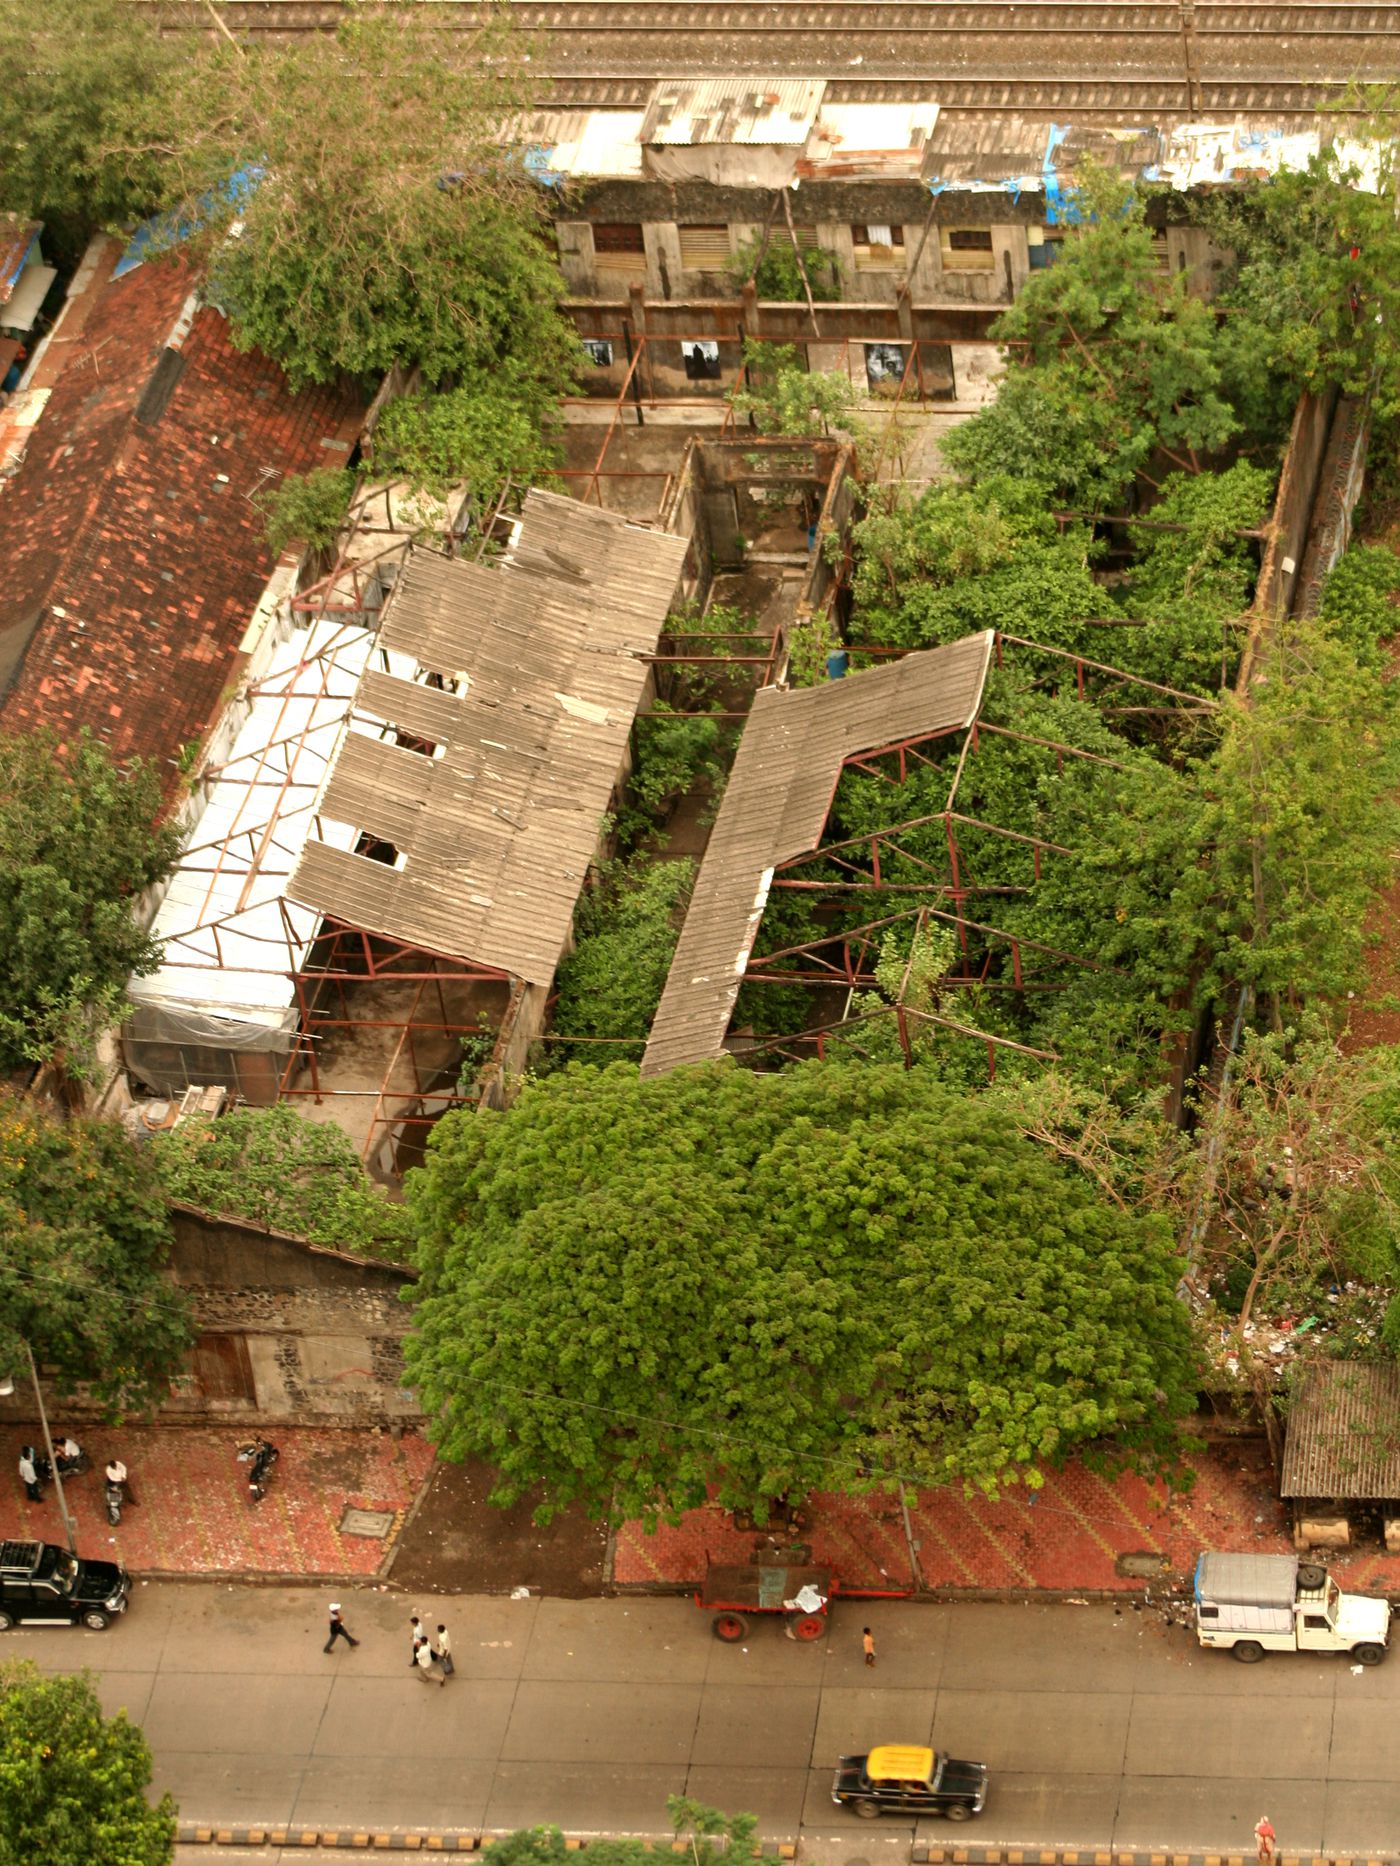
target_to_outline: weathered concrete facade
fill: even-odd
[[[422,1416],[415,1397],[403,1384],[403,1342],[411,1315],[399,1294],[413,1279],[411,1271],[395,1265],[324,1249],[244,1223],[177,1207],[172,1214],[175,1234],[172,1274],[193,1300],[199,1333],[189,1373],[176,1386],[161,1415],[169,1420],[245,1415],[261,1424],[380,1425],[416,1421]]]

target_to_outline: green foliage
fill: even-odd
[[[357,483],[357,475],[349,469],[325,467],[285,478],[272,490],[259,495],[256,501],[265,518],[265,534],[270,548],[279,555],[290,544],[297,541],[314,550],[324,550],[334,544],[344,520]]]
[[[158,193],[158,162],[154,154],[133,159],[113,146],[123,142],[127,114],[134,104],[149,107],[152,131],[159,119],[154,105],[181,56],[160,34],[155,10],[136,9],[126,0],[46,0],[36,7],[25,0],[0,0],[0,68],[7,74],[0,90],[0,210],[57,224],[65,242],[78,249],[86,235],[98,227],[121,224],[148,208]]]
[[[154,827],[162,795],[156,770],[138,761],[121,768],[85,733],[62,750],[52,732],[0,734],[0,1068],[11,1071],[56,1060],[76,1079],[93,1071],[95,1037],[121,1015],[127,979],[154,971],[160,950],[132,919],[136,896],[170,870],[179,844],[174,831]]]
[[[1105,511],[1119,510],[1137,475],[1146,474],[1159,453],[1188,469],[1198,465],[1197,455],[1217,452],[1241,426],[1228,394],[1214,310],[1188,293],[1185,275],[1159,276],[1142,203],[1127,184],[1105,171],[1089,171],[1080,190],[1084,217],[1070,232],[1055,266],[1032,276],[992,329],[996,340],[1015,346],[998,397],[939,443],[953,469],[974,481],[1010,474],[1036,486],[1046,501]]]
[[[549,1046],[550,1062],[576,1061],[600,1065],[622,1058],[639,1059],[667,975],[696,868],[689,859],[646,862],[636,858],[629,863],[615,863],[603,872],[596,887],[581,898],[575,918],[576,947],[562,962],[556,977],[558,995],[553,1014],[553,1033],[558,1038],[633,1039],[632,1043],[554,1043]]]
[[[410,1232],[405,1211],[371,1180],[349,1138],[337,1124],[303,1120],[288,1103],[281,1103],[266,1109],[240,1108],[213,1121],[190,1121],[151,1142],[160,1177],[168,1198],[217,1214],[226,1214],[330,1248],[400,1260],[408,1254]]]
[[[104,1718],[92,1674],[45,1676],[31,1660],[8,1660],[0,1668],[0,1866],[148,1866],[167,1866],[174,1858],[177,1809],[168,1792],[153,1806],[146,1801],[153,1774],[151,1751],[142,1732],[123,1711]]]
[[[465,482],[477,515],[492,507],[505,480],[524,488],[546,481],[561,458],[549,426],[554,409],[553,397],[517,362],[504,376],[479,373],[449,389],[399,398],[388,405],[374,431],[372,465],[376,477],[405,480],[439,498],[454,486]]]
[[[1216,242],[1236,255],[1235,268],[1219,293],[1236,350],[1253,355],[1254,367],[1295,394],[1302,388],[1318,391],[1334,385],[1355,396],[1374,390],[1376,414],[1385,418],[1400,409],[1400,224],[1397,220],[1397,178],[1393,158],[1393,125],[1387,125],[1375,144],[1380,160],[1378,186],[1360,187],[1358,172],[1335,146],[1322,149],[1300,170],[1285,170],[1256,185],[1217,192],[1196,210]]]
[[[856,399],[849,376],[843,372],[808,372],[795,346],[745,339],[742,353],[748,386],[732,395],[736,413],[751,416],[760,434],[791,437],[830,436],[848,440],[863,439],[863,429],[852,413]]]
[[[1090,572],[1092,546],[1087,528],[1075,523],[1059,529],[1034,484],[1000,476],[971,490],[950,483],[930,487],[912,506],[877,504],[852,530],[856,562],[852,586],[855,608],[852,638],[913,648],[941,645],[988,627],[1028,637],[1054,646],[1084,646],[1084,620],[1103,611],[1104,599]]]
[[[1268,515],[1275,475],[1241,460],[1223,472],[1169,475],[1147,516],[1154,525],[1181,525],[1182,530],[1135,528],[1136,560],[1107,607],[1146,627],[1123,627],[1101,637],[1098,658],[1175,688],[1213,694],[1234,680],[1256,576],[1255,551],[1241,532],[1259,527]]]
[[[667,1814],[678,1839],[685,1840],[693,1864],[724,1860],[748,1861],[758,1857],[756,1816],[745,1814],[728,1816],[691,1798],[673,1795],[667,1797]],[[509,1833],[492,1844],[504,1866],[572,1866],[574,1856],[558,1828],[542,1827]],[[597,1856],[594,1866],[644,1866],[655,1857],[652,1843],[640,1837],[608,1836],[589,1839],[588,1852]]]
[[[115,1123],[60,1120],[35,1101],[0,1091],[0,1372],[16,1374],[25,1368],[24,1342],[68,1394],[88,1382],[95,1397],[112,1408],[149,1408],[164,1398],[191,1342],[187,1301],[163,1273],[171,1242],[163,1192],[150,1155],[135,1149]]]
[[[741,245],[731,261],[730,270],[735,286],[741,286],[753,277],[759,299],[772,302],[805,303],[808,288],[815,302],[834,302],[842,298],[843,274],[839,257],[809,241],[797,241],[783,228],[773,232],[760,259],[762,238],[759,234]]]
[[[1346,551],[1329,574],[1323,589],[1320,619],[1329,636],[1344,646],[1359,667],[1378,672],[1384,665],[1383,644],[1394,635],[1400,620],[1397,598],[1400,594],[1400,558],[1387,546],[1357,544]]]
[[[564,288],[549,246],[542,193],[499,139],[499,122],[528,105],[527,64],[503,14],[493,13],[469,37],[411,0],[378,0],[345,12],[336,31],[262,48],[205,39],[171,99],[158,141],[169,227],[199,223],[195,243],[209,259],[209,293],[230,315],[236,342],[279,360],[295,386],[347,376],[377,378],[396,363],[419,364],[427,382],[519,369],[556,396],[572,381],[578,342],[558,311]],[[240,171],[257,184],[236,194],[226,183]],[[235,218],[242,223],[239,238],[224,238]]]
[[[733,736],[720,719],[709,715],[681,715],[659,701],[648,712],[638,717],[634,741],[637,750],[627,786],[627,801],[618,821],[622,840],[627,843],[663,825],[673,806],[701,782],[718,792],[725,780]]]
[[[1176,1422],[1193,1405],[1195,1368],[1169,1233],[1154,1222],[1122,1211],[1021,1136],[998,1108],[951,1093],[916,1070],[801,1068],[760,1076],[723,1063],[643,1081],[622,1063],[604,1071],[571,1069],[528,1086],[510,1110],[442,1121],[408,1193],[420,1241],[409,1367],[446,1458],[485,1457],[501,1471],[498,1502],[543,1485],[542,1517],[574,1500],[627,1517],[699,1504],[713,1483],[722,1505],[752,1504],[788,1492],[901,1477],[918,1484],[962,1481],[993,1492],[1094,1441],[1155,1469],[1173,1458]]]

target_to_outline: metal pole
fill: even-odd
[[[61,1515],[70,1554],[76,1557],[74,1523],[68,1511],[59,1466],[55,1455],[35,1361],[27,1339],[23,1343],[30,1370],[47,1455],[57,1491]]]

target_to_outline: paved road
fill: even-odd
[[[768,1835],[802,1835],[824,1863],[906,1859],[911,1825],[886,1820],[875,1831],[829,1802],[832,1758],[877,1740],[930,1741],[991,1764],[993,1787],[984,1819],[961,1835],[985,1843],[1239,1852],[1267,1809],[1285,1852],[1350,1856],[1391,1850],[1400,1819],[1400,1658],[1357,1675],[1345,1660],[1276,1657],[1253,1669],[1198,1650],[1186,1632],[1129,1607],[851,1604],[839,1608],[830,1642],[798,1647],[775,1621],[758,1622],[746,1648],[721,1647],[694,1606],[676,1599],[566,1601],[477,1597],[419,1602],[371,1588],[341,1596],[360,1649],[323,1655],[325,1592],[151,1583],[139,1588],[128,1620],[104,1634],[22,1630],[6,1635],[4,1650],[54,1669],[94,1668],[108,1709],[121,1705],[144,1724],[156,1755],[158,1785],[174,1790],[186,1818],[228,1823],[504,1828],[549,1821],[573,1831],[662,1831],[666,1793],[683,1790],[715,1805],[757,1812]],[[452,1628],[459,1674],[443,1691],[409,1673],[408,1612],[416,1604]],[[862,1667],[859,1633],[865,1619],[877,1632],[878,1668]]]

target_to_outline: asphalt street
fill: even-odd
[[[1251,1852],[1253,1823],[1268,1811],[1282,1852],[1347,1856],[1390,1852],[1400,1820],[1400,1652],[1379,1668],[1355,1672],[1346,1659],[1277,1655],[1252,1668],[1198,1649],[1187,1631],[1130,1606],[838,1603],[829,1640],[799,1647],[776,1620],[758,1620],[741,1648],[717,1643],[705,1615],[686,1600],[421,1599],[368,1588],[339,1594],[360,1648],[324,1655],[326,1592],[154,1582],[138,1586],[127,1619],[105,1633],[21,1629],[5,1635],[5,1651],[56,1670],[93,1669],[108,1710],[123,1706],[147,1729],[160,1787],[173,1789],[185,1818],[214,1824],[477,1828],[488,1831],[552,1821],[570,1832],[663,1832],[668,1791],[759,1814],[765,1835],[796,1838],[825,1863],[906,1859],[913,1823],[887,1819],[876,1829],[830,1803],[831,1768],[838,1753],[889,1740],[934,1744],[991,1765],[987,1812],[970,1828],[926,1822],[921,1837],[1005,1845]],[[450,1626],[458,1670],[444,1690],[423,1684],[410,1670],[409,1612]],[[876,1631],[877,1668],[863,1667],[860,1634],[866,1622]]]

